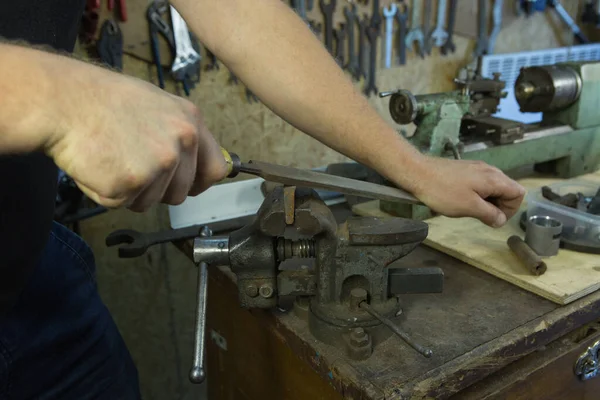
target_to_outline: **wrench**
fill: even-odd
[[[455,45],[453,42],[453,38],[454,30],[456,19],[457,6],[458,0],[450,0],[450,8],[448,16],[448,26],[447,24],[448,37],[445,43],[441,48],[441,53],[446,56],[449,53],[454,53],[456,49]]]
[[[429,55],[431,54],[431,44],[429,38],[430,27],[431,21],[431,16],[432,0],[425,0],[424,13],[424,18],[423,31],[426,36],[424,39],[424,45],[425,53]]]
[[[201,56],[193,48],[188,28],[184,20],[174,7],[170,6],[176,53],[174,61],[172,65],[171,71],[176,80],[183,82],[186,92],[189,96],[189,89],[186,87],[189,83],[189,79],[199,67]]]
[[[366,38],[367,34],[366,32],[369,26],[369,22],[368,15],[364,13],[363,19],[359,21],[360,32],[359,39],[359,80],[361,76],[367,79],[367,73],[365,63],[367,55],[368,47],[368,43],[366,43]]]
[[[385,68],[390,68],[391,66],[392,45],[393,37],[393,32],[394,18],[398,12],[398,8],[395,3],[391,3],[389,8],[383,7],[383,14],[386,20],[385,31],[385,50],[384,54],[385,58]]]
[[[371,20],[371,27],[379,31],[381,26],[382,20],[382,18],[380,12],[380,5],[379,0],[373,0],[373,6]]]
[[[143,233],[133,230],[126,229],[114,231],[107,236],[104,243],[109,247],[119,245],[118,254],[120,258],[128,258],[142,256],[150,246],[157,244],[182,240],[189,239],[200,236],[201,232],[204,227],[197,225],[179,229],[147,233]]]
[[[476,46],[474,52],[474,56],[479,57],[484,55],[488,53],[488,44],[487,21],[487,9],[486,5],[488,0],[478,0],[478,36]]]
[[[446,13],[446,0],[438,0],[437,17],[437,21],[436,26],[430,34],[429,40],[430,46],[432,45],[436,47],[442,47],[448,38],[448,33],[444,30],[444,26]]]
[[[366,34],[368,38],[370,45],[370,62],[369,75],[367,84],[364,89],[364,94],[369,97],[371,93],[377,94],[378,90],[376,86],[376,70],[377,48],[377,38],[379,35],[379,31],[377,27],[371,26],[366,27]]]
[[[591,43],[588,38],[587,38],[569,14],[562,5],[559,0],[549,0],[548,5],[554,9],[563,21],[572,31],[577,41],[581,44]]]
[[[495,43],[498,35],[501,29],[502,22],[503,0],[494,0],[494,4],[492,12],[493,14],[493,27],[492,31],[488,40],[488,54],[494,54]]]
[[[346,34],[346,29],[345,24],[341,23],[339,29],[335,29],[334,33],[336,44],[336,53],[335,57],[336,61],[340,67],[343,67],[345,58],[344,55],[345,40]]]
[[[294,3],[294,7],[299,16],[305,21],[307,20],[306,9],[306,0],[295,0]]]
[[[324,15],[325,35],[325,47],[329,50],[330,54],[333,54],[333,17],[336,6],[336,0],[329,0],[329,3],[325,3],[325,0],[319,0],[319,5],[321,10]]]
[[[210,61],[204,68],[205,71],[215,70],[219,70],[220,66],[218,61],[216,57],[210,50],[206,49],[207,57],[208,57]]]
[[[408,10],[408,6],[402,2],[402,10],[399,9],[396,14],[396,18],[398,22],[399,26],[397,34],[397,40],[398,64],[403,66],[406,62],[406,43],[405,39],[407,31]]]
[[[408,49],[412,49],[414,42],[417,42],[417,47],[419,55],[424,59],[424,36],[423,32],[421,28],[421,0],[413,0],[411,19],[411,24],[410,29],[405,38],[405,44]]]
[[[344,8],[344,13],[346,20],[346,27],[348,42],[348,62],[345,67],[356,80],[360,79],[358,61],[358,57],[356,53],[354,28],[358,19],[356,12],[356,4],[352,4],[351,8],[347,7]]]

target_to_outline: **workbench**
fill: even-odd
[[[209,277],[206,338],[209,399],[275,399],[279,400],[322,399],[505,399],[597,399],[600,379],[581,381],[573,372],[575,362],[584,351],[600,338],[600,292],[593,293],[565,306],[560,306],[421,244],[413,253],[396,262],[398,267],[440,266],[444,272],[445,287],[442,294],[401,295],[402,313],[397,320],[401,327],[418,341],[433,349],[434,355],[429,359],[423,357],[394,336],[377,348],[372,357],[365,361],[350,361],[337,350],[313,339],[305,323],[291,312],[291,303],[281,302],[279,310],[243,309],[239,306],[235,275],[226,267],[211,268]],[[184,245],[184,252],[191,254],[190,248]]]

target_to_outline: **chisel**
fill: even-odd
[[[411,194],[401,189],[324,173],[256,161],[242,162],[238,155],[221,148],[228,166],[228,177],[234,177],[241,173],[245,173],[257,176],[269,181],[289,185],[328,190],[345,194],[366,197],[375,199],[419,205],[424,204]]]

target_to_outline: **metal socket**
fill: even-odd
[[[528,246],[540,256],[545,257],[553,256],[557,254],[560,246],[560,239],[563,226],[561,222],[551,217],[540,215],[535,215],[528,218],[525,240]]]

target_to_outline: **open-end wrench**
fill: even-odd
[[[368,56],[368,43],[366,42],[367,38],[367,32],[366,32],[369,27],[369,19],[367,14],[364,14],[362,19],[359,22],[360,33],[359,34],[359,80],[361,76],[367,79],[367,73],[365,64],[367,60],[366,59]]]
[[[199,236],[204,226],[191,226],[185,228],[155,232],[144,233],[133,230],[127,229],[118,230],[111,233],[106,237],[105,242],[106,246],[112,246],[121,245],[118,250],[119,257],[124,258],[138,257],[144,254],[149,247],[157,244],[178,241],[193,238]]]
[[[448,34],[444,28],[446,13],[446,0],[438,0],[437,15],[436,25],[430,34],[429,41],[429,46],[442,47],[448,38]]]
[[[421,14],[420,14],[422,5],[421,0],[413,0],[411,16],[411,25],[409,30],[405,37],[405,43],[407,49],[411,49],[416,41],[418,54],[424,59],[424,36],[423,32],[421,28]]]
[[[397,40],[396,40],[398,56],[398,64],[402,65],[406,64],[406,42],[405,40],[407,32],[408,10],[408,6],[404,3],[402,3],[399,8],[398,12],[396,14],[396,18],[398,22]]]
[[[448,37],[444,44],[441,48],[441,53],[446,56],[449,53],[454,53],[456,49],[453,39],[454,30],[456,19],[457,8],[458,0],[450,0],[449,6],[448,21],[447,27]]]
[[[372,26],[368,26],[366,30],[366,34],[368,38],[370,45],[370,53],[369,72],[368,81],[364,88],[364,94],[369,97],[371,93],[376,94],[379,92],[376,86],[376,75],[377,43],[377,38],[379,35],[379,31],[376,27]]]
[[[391,3],[388,8],[384,7],[383,9],[383,13],[386,22],[385,27],[385,50],[384,54],[385,64],[385,68],[390,68],[391,66],[392,48],[394,19],[398,11],[398,8],[395,3]]]
[[[375,29],[379,32],[381,27],[382,22],[382,18],[380,8],[380,4],[379,0],[373,0],[372,15],[371,14],[370,26]]]
[[[494,5],[492,10],[493,20],[493,28],[488,40],[488,54],[493,54],[497,37],[501,29],[502,21],[503,4],[503,0],[494,0]]]
[[[358,19],[356,12],[357,7],[356,4],[352,4],[351,7],[344,7],[344,13],[346,20],[346,28],[348,48],[348,61],[345,67],[356,80],[360,79],[358,60],[358,56],[356,52],[355,43],[355,26]]]
[[[334,33],[336,45],[336,49],[335,58],[336,62],[342,67],[344,66],[345,54],[344,50],[345,46],[346,30],[345,24],[341,23],[338,29],[335,30]]]
[[[430,35],[429,36],[431,21],[431,16],[432,0],[425,0],[424,11],[423,16],[424,14],[423,21],[423,31],[425,35],[424,42],[424,49],[426,54],[431,54],[431,50]]]
[[[325,35],[325,46],[333,56],[333,17],[336,6],[336,0],[331,0],[327,3],[323,0],[319,0],[319,5],[321,10],[324,15]]]
[[[484,55],[488,53],[488,40],[487,17],[487,0],[478,0],[478,36],[474,53],[474,57],[479,57]]]

